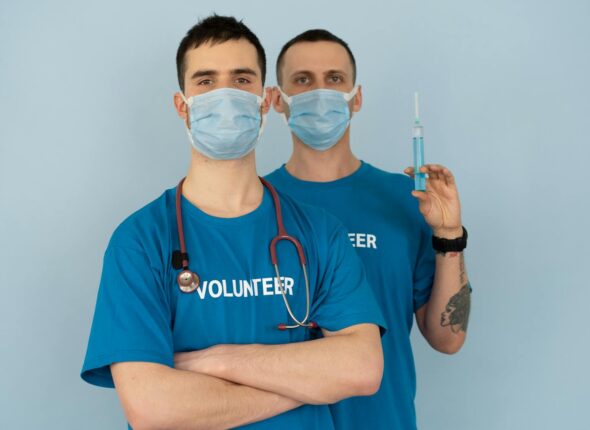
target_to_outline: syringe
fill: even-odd
[[[415,119],[413,129],[413,143],[414,165],[414,189],[418,191],[426,191],[426,174],[421,172],[420,169],[424,164],[424,152],[423,131],[423,127],[420,122],[419,117],[419,106],[418,93],[415,91]]]

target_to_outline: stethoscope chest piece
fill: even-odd
[[[199,276],[195,273],[189,270],[184,270],[178,275],[177,279],[179,288],[183,293],[191,293],[195,291],[199,286],[200,280]]]

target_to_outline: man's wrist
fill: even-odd
[[[461,226],[458,227],[449,229],[445,228],[437,229],[433,230],[433,234],[435,237],[452,240],[452,239],[456,239],[462,237],[463,233],[463,230]]]
[[[435,252],[444,254],[449,253],[457,253],[461,252],[466,248],[468,235],[466,229],[462,226],[462,233],[459,237],[456,233],[452,233],[456,236],[448,237],[442,237],[434,235],[432,237],[432,246]]]
[[[222,358],[223,350],[223,345],[217,345],[201,350],[190,352],[190,360],[188,368],[190,371],[207,375],[221,378],[224,370],[224,362]]]
[[[210,375],[222,378],[226,378],[231,380],[232,376],[240,366],[244,359],[248,361],[248,355],[252,349],[253,345],[249,344],[221,344],[210,347],[206,351],[203,363],[204,371]]]
[[[219,344],[221,345],[216,345],[207,349],[204,356],[203,365],[204,371],[210,375],[222,378],[225,376],[228,369],[228,364],[227,359],[231,356],[228,354],[230,347],[234,345],[227,345]]]

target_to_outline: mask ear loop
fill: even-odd
[[[267,117],[268,113],[263,114],[262,112],[261,114],[261,121],[258,135],[257,140],[259,140],[264,130],[265,124],[266,126]],[[264,101],[264,99],[266,95],[266,89],[264,86],[263,89],[262,97],[258,96],[257,96],[260,109],[261,108]]]
[[[283,101],[290,107],[292,100],[292,98],[285,93],[284,92],[279,86],[278,88],[279,92]],[[287,124],[290,122],[289,121],[285,112],[284,111],[281,115],[285,123]]]
[[[189,115],[190,111],[190,106],[191,108],[193,98],[191,97],[190,96],[188,100],[185,96],[181,91],[180,94],[182,99],[185,103],[187,107],[187,116]],[[195,144],[190,128],[187,123],[186,128],[186,130],[188,138],[194,148]],[[190,125],[190,120],[188,122]]]
[[[355,85],[353,89],[348,93],[346,93],[343,95],[345,100],[347,103],[351,101],[356,95],[358,91],[359,86],[357,85]],[[354,112],[350,111],[350,117],[351,119],[354,114]]]
[[[287,105],[291,105],[292,98],[285,93],[284,92],[280,87],[278,87],[280,95]]]
[[[356,86],[348,93],[344,93],[343,95],[345,100],[348,102],[353,99],[356,95],[358,91],[359,86],[358,85],[354,85]]]

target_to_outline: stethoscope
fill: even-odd
[[[283,323],[276,325],[279,330],[293,329],[299,327],[318,328],[317,323],[308,320],[310,312],[310,293],[309,282],[306,267],[306,260],[302,245],[297,239],[289,235],[284,227],[279,197],[274,187],[263,178],[259,178],[261,182],[270,192],[274,204],[278,233],[271,241],[269,246],[270,250],[271,261],[274,266],[278,282],[283,299],[290,318],[295,322],[291,325]],[[300,321],[294,315],[290,306],[280,274],[277,255],[277,243],[283,240],[290,241],[296,248],[299,260],[304,274],[306,297],[306,310],[305,317]],[[182,187],[185,177],[179,183],[176,190],[176,215],[180,246],[180,251],[174,251],[172,258],[174,269],[182,269],[177,278],[179,289],[184,293],[191,293],[199,288],[200,278],[198,274],[189,269],[189,259],[186,249],[183,226],[181,205]]]

